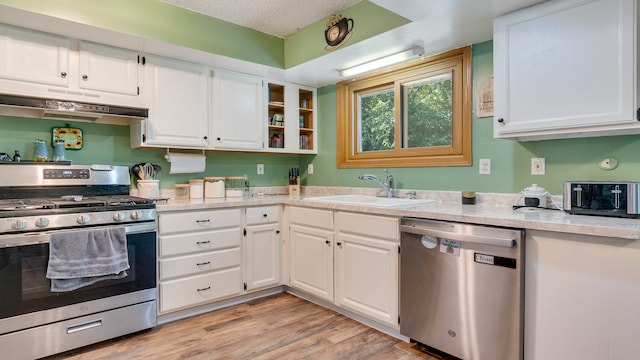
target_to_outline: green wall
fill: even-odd
[[[493,138],[493,117],[476,118],[474,106],[473,123],[473,164],[469,167],[444,167],[398,168],[388,169],[394,176],[396,187],[415,189],[515,193],[535,182],[555,194],[561,194],[563,180],[621,180],[640,181],[640,135],[520,142]],[[381,169],[336,169],[336,120],[335,85],[318,89],[319,154],[313,159],[301,158],[301,168],[306,168],[307,162],[314,162],[314,175],[307,175],[306,185],[330,186],[377,187],[372,181],[358,181],[357,176],[364,173],[384,175]],[[489,75],[493,73],[492,40],[473,45],[473,76],[475,105],[475,89],[486,83]],[[530,176],[531,157],[542,157],[546,159],[546,176]],[[606,156],[613,156],[619,160],[619,168],[607,172],[598,168],[597,161]],[[491,158],[492,171],[490,175],[479,175],[478,170],[478,159]]]

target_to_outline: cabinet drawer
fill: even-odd
[[[264,207],[252,207],[246,209],[246,220],[248,226],[261,224],[274,223],[278,222],[280,218],[279,214],[280,206],[266,206]]]
[[[159,231],[160,235],[180,232],[208,230],[218,229],[241,226],[242,217],[241,216],[241,209],[225,209],[223,210],[191,211],[178,212],[167,214],[161,213],[159,216]]]
[[[189,255],[160,260],[159,265],[160,279],[163,280],[183,276],[193,275],[236,266],[240,266],[241,260],[241,253],[240,248],[233,248],[200,254]]]
[[[211,273],[193,276],[187,278],[161,282],[159,290],[160,294],[160,312],[166,312],[189,306],[195,305],[212,301],[222,298],[241,294],[242,290],[242,275],[240,267],[235,267]]]
[[[290,207],[290,223],[325,229],[333,230],[333,212],[329,210],[325,210],[300,207]]]
[[[242,239],[242,231],[240,227],[235,228],[221,230],[205,232],[190,233],[171,235],[163,235],[159,236],[159,253],[161,257],[209,251],[213,250],[240,246]]]
[[[341,232],[346,232],[350,233],[395,241],[399,241],[399,219],[390,217],[378,216],[344,212],[336,212],[336,229]]]

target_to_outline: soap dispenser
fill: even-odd
[[[13,158],[13,162],[19,162],[21,161],[21,157],[18,150],[15,150],[15,152]]]

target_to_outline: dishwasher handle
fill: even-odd
[[[430,236],[452,240],[455,240],[463,242],[512,248],[516,246],[516,238],[505,238],[463,233],[438,230],[434,229],[429,229],[415,226],[401,225],[400,229],[402,233],[407,233]]]

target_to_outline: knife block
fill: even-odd
[[[293,184],[289,185],[289,197],[293,197],[297,198],[300,197],[300,189],[299,178],[296,179],[296,184]]]

